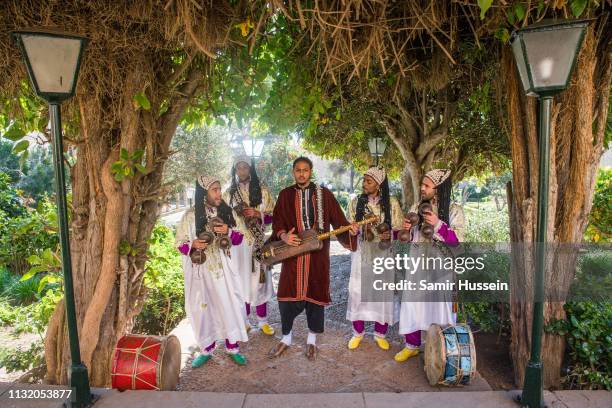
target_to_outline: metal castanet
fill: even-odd
[[[244,221],[246,225],[249,229],[251,229],[261,224],[261,220],[257,217],[251,216],[246,217],[245,212],[246,208],[249,208],[243,203],[237,203],[233,208],[236,213],[240,216],[244,218]]]
[[[403,229],[399,231],[398,236],[398,240],[401,242],[409,242],[411,239],[411,235],[410,230]],[[407,213],[405,218],[409,221],[412,226],[418,225],[420,220],[420,218],[418,214],[414,212],[411,212]]]
[[[420,228],[420,232],[423,237],[427,239],[432,239],[434,232],[434,228],[431,224],[427,223],[423,220],[425,213],[429,212],[433,212],[433,207],[429,201],[424,201],[419,205],[418,212],[421,225]]]
[[[205,250],[201,249],[195,249],[191,252],[190,256],[192,263],[200,265],[204,263],[206,260]],[[203,231],[198,234],[197,239],[203,241],[207,244],[211,244],[214,240],[214,234],[207,231]]]
[[[224,250],[231,248],[232,244],[228,234],[215,233],[218,240],[219,247]],[[208,222],[208,226],[209,224],[211,230],[216,227],[224,225],[226,223],[219,217],[212,217]]]
[[[376,230],[379,235],[382,234],[386,232],[390,232],[391,230],[390,226],[386,223],[382,222],[384,223],[380,223],[376,226]],[[390,237],[389,239],[381,240],[378,245],[381,250],[384,250],[390,248],[392,244]]]

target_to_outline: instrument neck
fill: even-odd
[[[341,234],[351,229],[351,225],[347,225],[331,231],[317,235],[317,239],[320,240],[324,240],[337,235]],[[374,222],[374,220],[369,219],[365,219],[356,223],[358,225],[362,225]]]

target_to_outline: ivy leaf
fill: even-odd
[[[538,2],[537,9],[537,17],[539,18],[543,9],[544,9],[545,5],[543,0],[539,0]]]
[[[585,10],[588,3],[588,0],[573,0],[571,3],[570,8],[574,17],[580,17]]]
[[[141,108],[145,110],[150,110],[151,106],[150,102],[146,96],[143,91],[141,91],[134,95],[133,99],[135,108]]]
[[[480,17],[481,20],[484,20],[485,16],[485,14],[491,6],[493,1],[494,0],[478,0],[477,2],[480,9],[481,10]]]
[[[49,268],[47,268],[43,266],[35,266],[31,268],[20,278],[20,281],[25,281],[30,279],[40,272],[45,272]]]
[[[136,162],[135,167],[139,172],[143,174],[147,174],[147,170],[146,167],[139,163],[137,163]]]
[[[144,154],[144,150],[142,149],[137,149],[132,156],[132,161],[138,161],[142,158]]]
[[[501,42],[506,43],[508,42],[510,35],[507,29],[502,27],[501,27],[497,29],[495,33],[495,38],[499,39]]]
[[[517,3],[514,8],[514,12],[518,20],[521,21],[524,19],[525,15],[525,9],[522,3]]]
[[[16,141],[20,139],[25,136],[25,132],[22,130],[20,126],[13,122],[3,134],[3,137],[7,139],[12,141]]]
[[[508,10],[507,13],[507,18],[508,22],[512,25],[514,25],[515,21],[515,16],[514,11],[510,10]]]
[[[115,162],[111,165],[111,173],[115,174],[121,171],[122,171],[122,163],[119,161]]]
[[[131,250],[131,246],[128,241],[124,240],[123,239],[120,243],[119,248],[119,254],[123,256],[128,255]]]
[[[42,262],[38,255],[34,254],[32,255],[30,255],[27,259],[28,263],[32,264],[33,265],[40,265]]]
[[[128,161],[129,159],[129,154],[127,150],[128,149],[121,148],[120,153],[120,159],[124,161]]]
[[[29,141],[27,140],[21,140],[13,146],[12,152],[15,154],[19,154],[28,149],[29,145]]]

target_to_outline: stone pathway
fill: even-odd
[[[194,408],[198,407],[213,408],[401,408],[409,407],[428,408],[450,407],[455,408],[515,408],[519,406],[512,399],[516,392],[494,391],[440,393],[424,392],[396,393],[339,393],[289,394],[254,394],[234,393],[155,391],[121,391],[105,389],[92,389],[93,394],[97,397],[93,408]],[[547,406],[551,408],[609,408],[612,404],[612,393],[605,391],[559,391],[551,392],[545,391],[544,396]],[[0,408],[62,408],[64,401],[57,399],[16,399],[10,397],[10,390],[63,389],[67,387],[58,386],[0,383]]]

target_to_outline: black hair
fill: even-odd
[[[195,217],[196,235],[205,230],[208,220],[205,209],[205,203],[208,192],[196,180],[195,199]],[[236,223],[231,209],[223,199],[220,205],[217,209],[218,215],[229,227],[235,227]]]
[[[258,206],[262,203],[262,197],[261,184],[256,171],[254,159],[252,157],[250,165],[249,199],[249,203],[246,203],[249,207],[254,208]],[[238,180],[236,174],[236,165],[232,166],[231,175],[230,200],[230,205],[233,206],[233,199],[238,189]]]
[[[440,185],[436,187],[436,191],[438,207],[438,217],[449,226],[449,220],[450,206],[452,185],[451,176],[449,175]]]
[[[304,156],[300,156],[294,160],[292,168],[295,169],[296,164],[300,162],[304,162],[308,164],[312,171],[313,165],[312,161],[308,158]]]
[[[391,216],[390,193],[388,179],[385,175],[385,178],[380,186],[380,192],[381,196],[380,201],[381,208],[384,215],[384,220],[380,221],[387,223],[391,227],[392,223]],[[365,213],[365,207],[368,202],[368,194],[362,193],[358,198],[356,212],[356,221],[362,221],[364,217]]]

